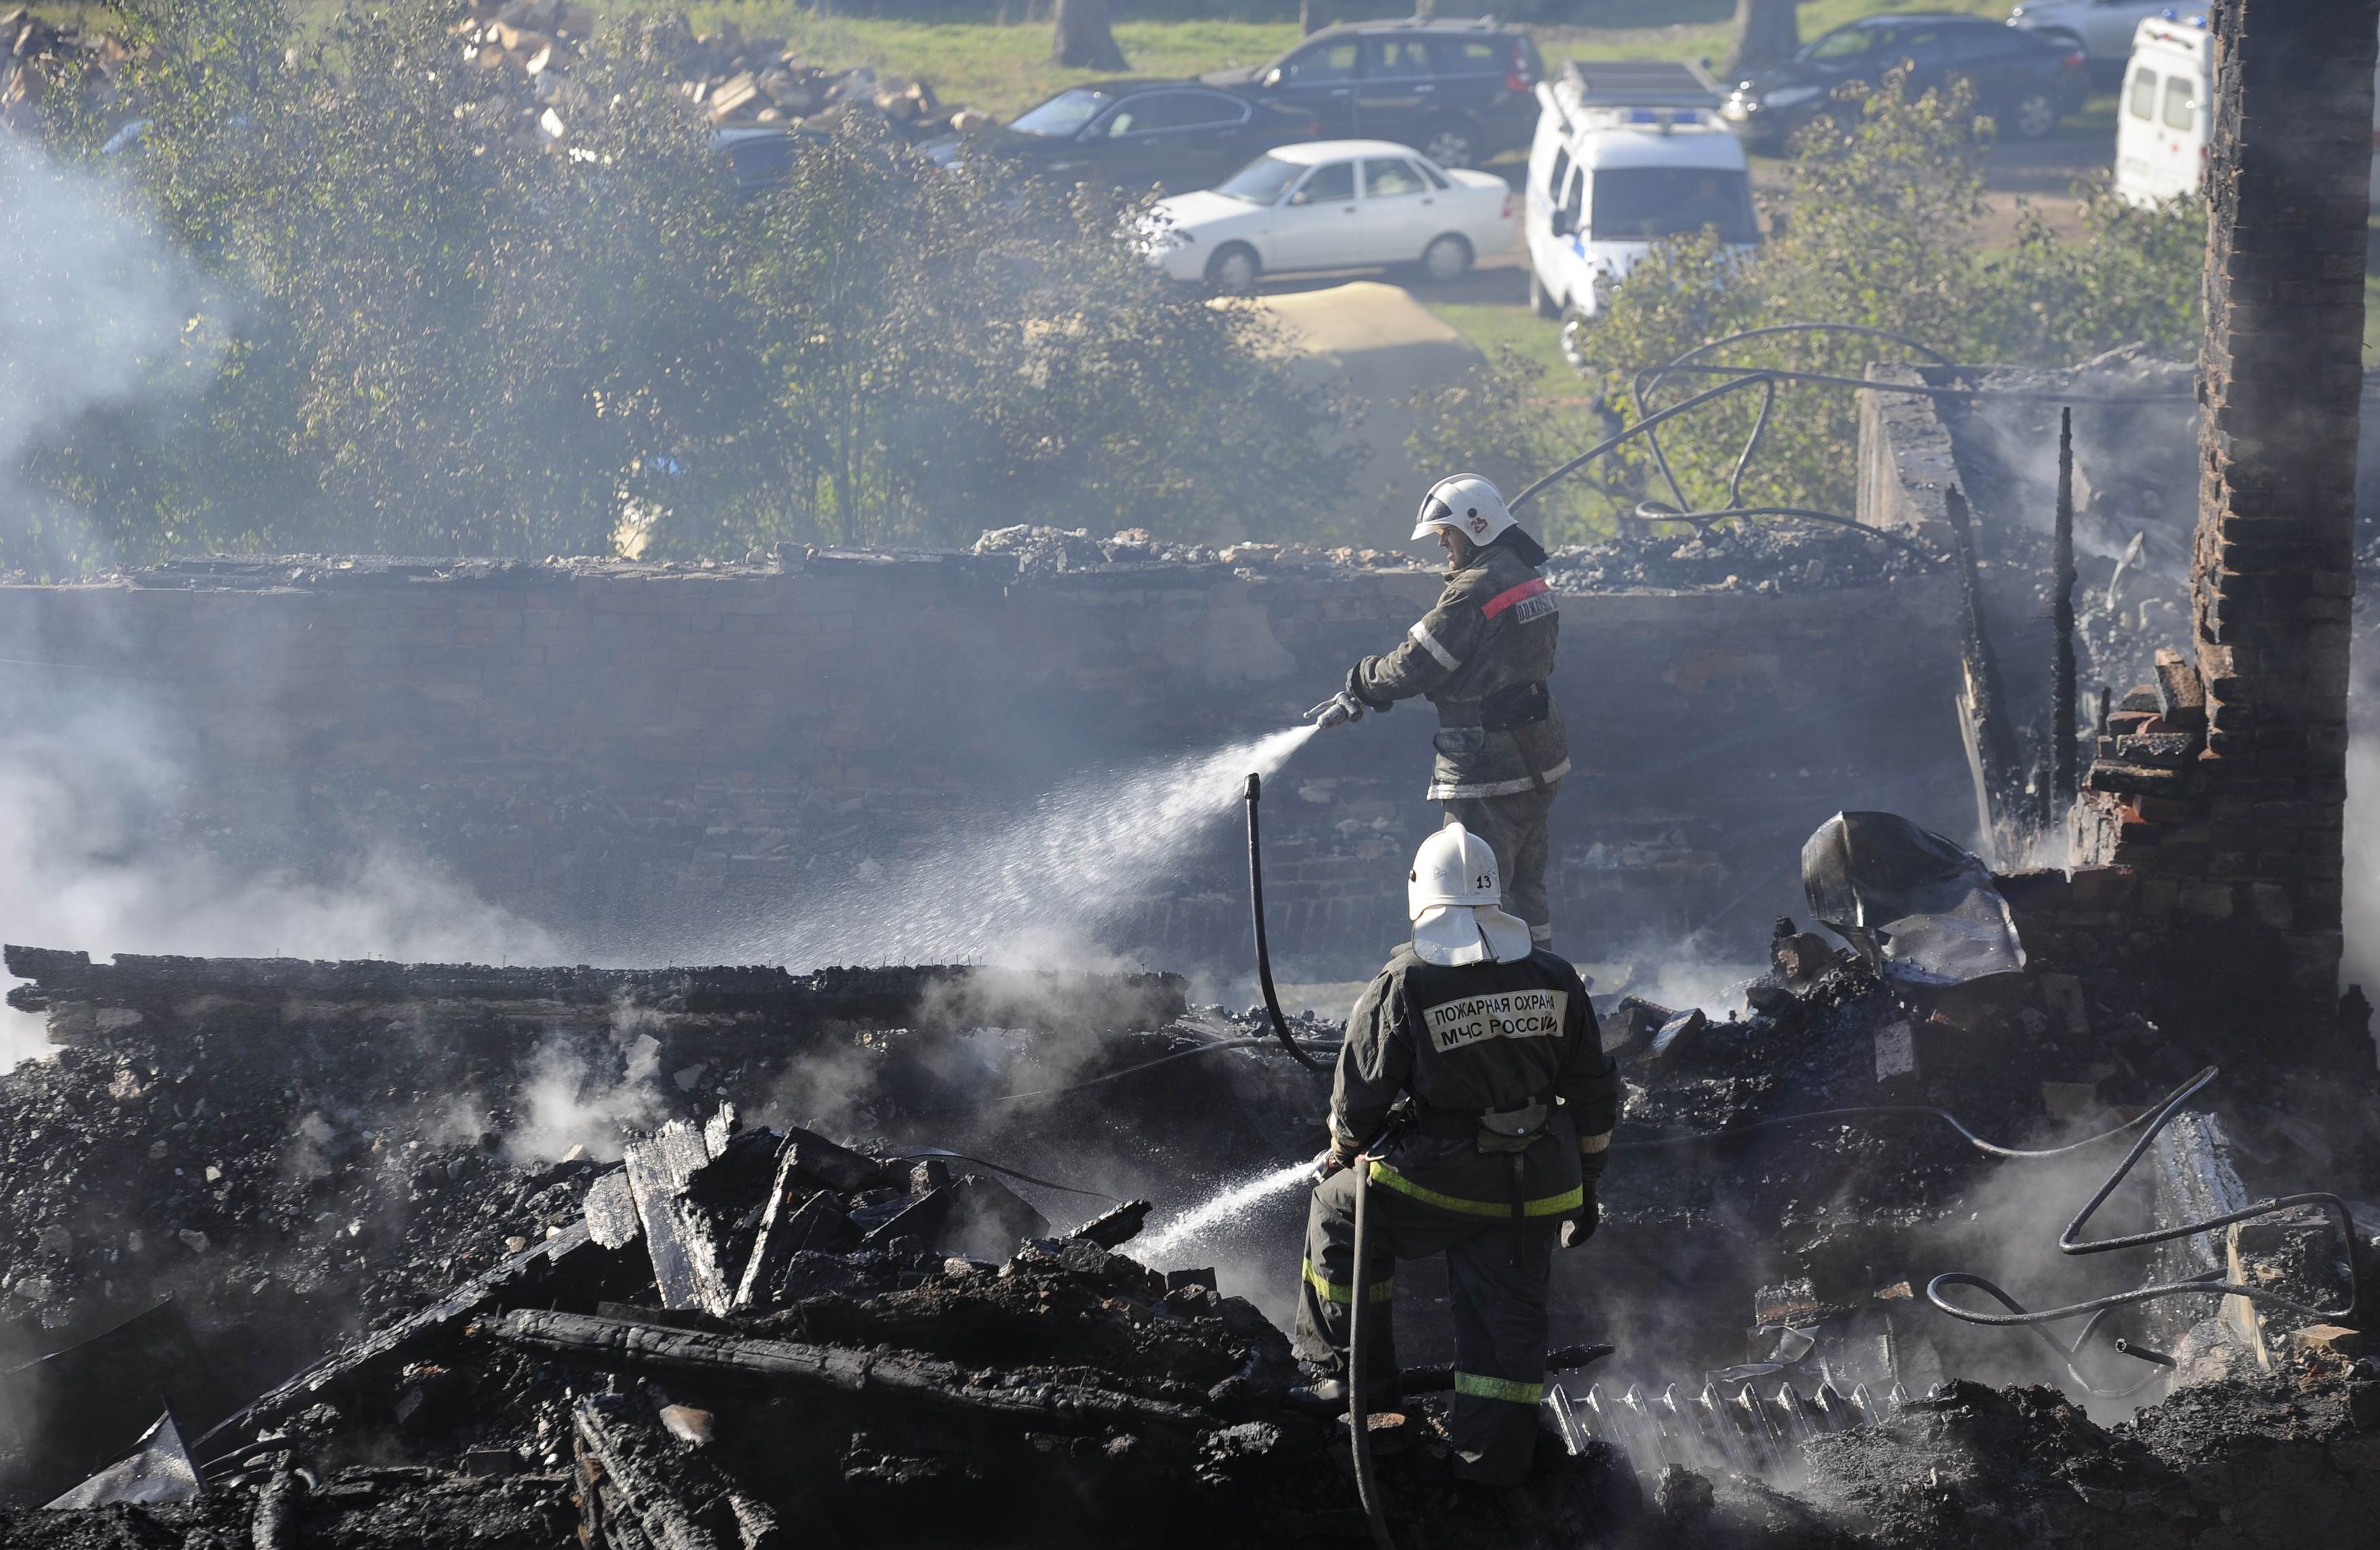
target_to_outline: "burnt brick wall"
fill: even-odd
[[[2289,0],[2223,0],[2210,14],[2220,58],[2209,170],[2199,514],[2194,559],[2195,686],[2168,667],[2163,703],[2143,698],[2134,710],[2170,712],[2178,682],[2185,697],[2203,684],[2203,707],[2120,728],[2139,767],[2094,771],[2099,854],[2136,867],[2187,914],[2246,918],[2282,936],[2295,984],[2313,1007],[2335,996],[2339,964],[2350,641],[2375,24],[2375,0],[2303,6]]]
[[[395,834],[590,955],[649,963],[775,960],[765,940],[711,936],[716,921],[755,916],[830,878],[885,872],[1086,770],[1216,747],[1293,723],[1363,654],[1390,648],[1439,589],[1432,572],[1331,566],[1130,565],[1036,577],[995,557],[796,552],[745,566],[296,560],[191,562],[68,587],[0,586],[0,656],[103,671],[0,676],[0,710],[18,732],[91,701],[171,724],[180,827],[148,842],[204,844],[293,867],[367,834]],[[1559,694],[1578,766],[1555,811],[1555,872],[1563,944],[1580,956],[1706,924],[1765,942],[1768,912],[1793,902],[1800,842],[1839,806],[1891,807],[1957,834],[1970,806],[1949,706],[1956,672],[1949,608],[1931,582],[1856,590],[1566,596]],[[1404,861],[1438,815],[1425,801],[1430,713],[1412,706],[1316,739],[1267,787],[1267,846],[1275,950],[1292,974],[1363,974],[1402,929]],[[1173,876],[1148,878],[1144,912],[1118,941],[1155,967],[1242,966],[1247,955],[1243,846],[1227,824]]]

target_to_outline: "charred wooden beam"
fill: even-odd
[[[663,1306],[672,1310],[699,1309],[718,1316],[728,1313],[734,1304],[734,1291],[721,1265],[720,1248],[706,1215],[692,1206],[686,1196],[693,1175],[710,1162],[713,1155],[703,1130],[684,1120],[671,1120],[650,1138],[630,1144],[625,1156],[625,1174],[645,1237]]]
[[[1140,1200],[1123,1203],[1073,1230],[1067,1237],[1091,1242],[1111,1251],[1138,1235],[1153,1207],[1150,1201]]]
[[[1961,589],[1963,686],[1958,708],[1976,791],[1979,821],[1985,844],[1998,854],[1985,859],[2004,863],[2022,854],[2025,780],[2016,733],[2008,710],[1998,660],[1990,640],[1971,510],[1963,493],[1954,486],[1945,491],[1945,513],[1951,529]]]
[[[2074,470],[2071,409],[2061,408],[2054,532],[2052,623],[2054,638],[2050,765],[2045,795],[2044,830],[2061,829],[2079,793],[2077,731],[2077,674],[2073,592],[2077,582],[2073,539],[2074,506]]]
[[[1206,1412],[1187,1406],[1083,1385],[1046,1383],[1001,1389],[982,1387],[955,1363],[896,1351],[855,1350],[839,1347],[721,1335],[625,1320],[546,1311],[517,1310],[485,1320],[476,1327],[486,1337],[559,1357],[641,1374],[739,1380],[766,1387],[880,1396],[950,1411],[1025,1420],[1039,1426],[1069,1427],[1154,1424],[1197,1428],[1214,1423]]]
[[[200,1456],[238,1432],[254,1429],[314,1404],[326,1390],[366,1374],[414,1342],[477,1312],[505,1290],[535,1289],[550,1281],[557,1266],[602,1254],[591,1242],[584,1220],[468,1280],[443,1299],[368,1338],[348,1350],[325,1357],[219,1423],[192,1445]]]
[[[574,1410],[574,1439],[578,1458],[583,1516],[589,1497],[598,1505],[598,1522],[605,1529],[604,1542],[616,1544],[629,1536],[615,1532],[625,1520],[653,1550],[729,1550],[729,1543],[713,1532],[699,1508],[682,1499],[665,1477],[662,1465],[674,1464],[658,1430],[636,1416],[620,1396],[598,1396],[582,1399]]]
[[[797,1206],[790,1202],[804,1190],[795,1168],[795,1148],[788,1145],[735,1299],[736,1307],[769,1306],[795,1255],[806,1250],[833,1251],[854,1237],[854,1229],[837,1196],[824,1189],[809,1192]]]

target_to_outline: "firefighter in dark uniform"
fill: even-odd
[[[1351,670],[1343,691],[1307,714],[1326,728],[1359,719],[1366,709],[1387,711],[1397,699],[1425,696],[1437,710],[1436,761],[1427,797],[1443,805],[1447,823],[1459,822],[1494,848],[1507,886],[1504,906],[1526,922],[1535,946],[1550,946],[1552,931],[1546,878],[1549,816],[1558,783],[1571,769],[1563,726],[1546,683],[1555,664],[1559,600],[1538,571],[1547,552],[1515,523],[1492,482],[1474,475],[1456,475],[1435,485],[1422,506],[1413,538],[1435,536],[1452,562],[1440,599],[1393,651],[1365,659]]]
[[[1457,1476],[1492,1486],[1519,1483],[1532,1461],[1548,1345],[1547,1287],[1554,1247],[1590,1236],[1599,1217],[1596,1193],[1616,1115],[1617,1081],[1585,987],[1570,963],[1531,945],[1524,924],[1501,909],[1494,854],[1483,841],[1454,823],[1422,844],[1408,882],[1413,933],[1356,1002],[1338,1061],[1330,1120],[1331,1152],[1312,1197],[1293,1343],[1310,1378],[1300,1398],[1342,1407],[1354,1271],[1354,1209],[1359,1163],[1369,1185],[1365,1362],[1375,1391],[1394,1406],[1396,1363],[1389,1306],[1395,1261],[1443,1253],[1447,1258],[1456,1346],[1451,1423]]]

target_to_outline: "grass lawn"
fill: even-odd
[[[1049,0],[999,0],[983,22],[830,16],[794,0],[698,0],[685,8],[698,31],[733,22],[747,36],[784,37],[806,58],[823,65],[867,63],[884,74],[928,80],[944,100],[1009,116],[1065,87],[1099,75],[1050,65]],[[1649,57],[1710,61],[1715,72],[1724,58],[1733,0],[1577,0],[1593,21],[1529,28],[1550,67],[1571,58]],[[1270,60],[1300,36],[1294,20],[1126,20],[1114,30],[1135,75],[1177,76]],[[1799,14],[1805,40],[1863,15],[1913,9],[2004,16],[2009,0],[1805,0]],[[54,0],[34,9],[103,29],[115,22],[113,10],[103,5]],[[614,17],[651,6],[651,0],[592,0],[599,14]],[[301,16],[327,12],[338,0],[290,0]],[[1375,3],[1346,7],[1348,17],[1410,12]]]
[[[1560,357],[1557,324],[1539,318],[1526,306],[1483,303],[1430,303],[1428,309],[1461,333],[1484,353],[1493,355],[1500,346],[1510,345],[1545,369],[1549,394],[1585,398],[1583,387]]]

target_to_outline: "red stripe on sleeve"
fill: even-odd
[[[1490,599],[1482,608],[1486,618],[1492,619],[1504,611],[1529,598],[1548,592],[1550,585],[1542,578],[1533,578]]]

